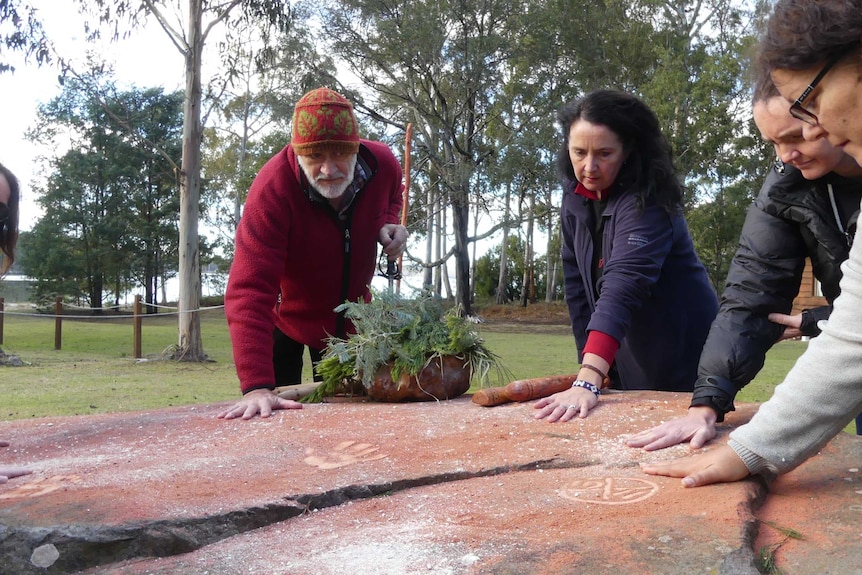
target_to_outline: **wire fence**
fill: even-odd
[[[138,359],[143,357],[142,344],[143,319],[172,316],[178,317],[182,314],[198,313],[213,310],[223,309],[224,305],[201,307],[196,309],[180,311],[178,307],[153,304],[145,304],[150,308],[174,310],[170,311],[151,313],[144,313],[144,306],[140,295],[136,295],[132,306],[107,306],[99,308],[95,308],[80,306],[63,302],[61,297],[56,297],[53,314],[28,312],[6,311],[4,298],[0,297],[0,346],[4,343],[5,317],[28,317],[54,320],[54,350],[62,350],[62,344],[63,320],[112,321],[120,320],[125,321],[132,320],[133,358]],[[80,313],[63,313],[67,311],[73,312],[78,309]]]

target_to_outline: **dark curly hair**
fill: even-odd
[[[0,177],[4,177],[8,184],[11,193],[8,201],[6,207],[8,211],[6,220],[0,223],[0,251],[3,255],[0,265],[0,277],[7,272],[14,262],[14,253],[18,237],[18,226],[20,193],[18,180],[11,171],[2,164],[0,164]]]
[[[862,44],[862,0],[780,0],[776,4],[767,24],[765,32],[758,45],[758,64],[768,73],[776,69],[795,70],[806,70],[814,68],[833,58],[856,49],[858,53]]]
[[[597,90],[589,93],[561,109],[556,117],[562,131],[563,143],[557,157],[557,167],[560,177],[571,180],[576,180],[568,150],[570,129],[575,122],[582,119],[591,123],[605,126],[617,135],[628,155],[617,177],[615,185],[638,193],[638,206],[642,209],[649,198],[670,213],[677,211],[681,208],[684,188],[676,172],[669,144],[661,131],[657,117],[645,103],[632,94],[611,90]]]

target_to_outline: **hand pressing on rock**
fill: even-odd
[[[0,467],[0,484],[6,483],[10,479],[21,476],[30,474],[33,472],[30,470],[25,468],[9,467]]]
[[[0,466],[0,484],[6,483],[10,479],[32,473],[32,471],[26,468],[8,467],[4,467]],[[9,442],[0,440],[0,447],[5,447],[9,446]]]

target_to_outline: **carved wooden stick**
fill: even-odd
[[[473,394],[472,401],[479,405],[488,407],[510,402],[519,402],[542,398],[570,388],[578,374],[565,375],[551,376],[514,381],[502,387],[481,389]]]

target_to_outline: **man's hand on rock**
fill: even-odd
[[[241,418],[245,420],[250,419],[259,414],[263,418],[269,417],[274,410],[287,409],[301,409],[302,405],[295,401],[281,398],[273,391],[266,389],[258,389],[246,393],[241,400],[231,407],[218,415],[218,418],[227,419]]]
[[[0,484],[6,483],[10,479],[30,474],[33,472],[30,470],[25,468],[7,467],[0,467]]]
[[[715,437],[716,433],[715,426],[717,415],[711,407],[703,406],[696,406],[689,408],[688,414],[684,417],[665,422],[658,426],[641,432],[626,438],[625,443],[630,447],[642,447],[649,452],[689,441],[692,449],[700,448],[708,441]]]
[[[0,467],[0,484],[6,483],[10,479],[32,473],[32,471],[26,468],[8,467]],[[0,440],[0,447],[6,447],[10,445],[8,441]]]

